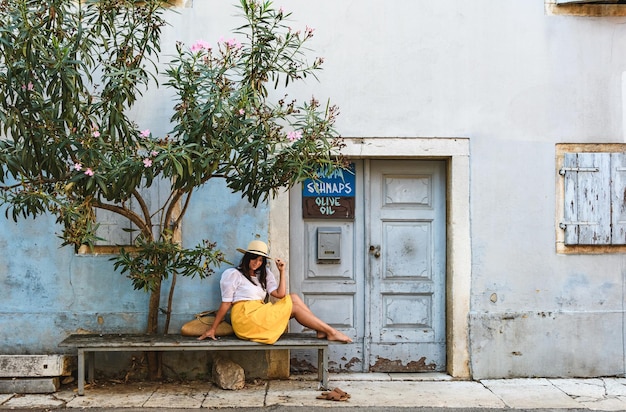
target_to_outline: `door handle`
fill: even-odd
[[[376,258],[380,258],[381,253],[380,252],[380,246],[378,246],[370,245],[369,249],[369,253],[375,257]]]

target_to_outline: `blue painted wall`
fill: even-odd
[[[38,354],[65,353],[57,345],[67,334],[83,330],[98,332],[141,332],[145,330],[149,295],[143,291],[136,291],[126,277],[114,271],[109,255],[76,255],[71,247],[60,247],[61,242],[56,233],[59,229],[52,217],[14,221],[0,218],[0,246],[3,256],[0,262],[0,354]],[[255,209],[224,186],[222,181],[211,182],[195,193],[183,227],[183,244],[191,248],[204,239],[215,241],[231,262],[237,263],[241,255],[236,251],[236,247],[245,247],[252,238],[268,239],[267,208],[264,204]],[[185,321],[190,320],[193,313],[217,307],[220,301],[219,276],[223,268],[216,269],[216,274],[206,279],[179,278],[176,287],[170,332],[177,332]],[[162,307],[166,306],[169,282],[163,288]]]
[[[60,230],[52,216],[15,222],[4,218],[4,209],[0,209],[0,250],[3,256],[0,262],[0,354],[15,354],[64,353],[57,345],[68,334],[82,329],[95,332],[140,332],[145,330],[149,295],[143,291],[135,291],[126,277],[114,271],[110,255],[76,255],[71,247],[60,248],[61,241],[56,234]],[[241,256],[236,250],[255,238],[267,241],[269,208],[264,203],[255,209],[238,194],[233,194],[220,179],[209,183],[194,193],[182,227],[183,245],[193,247],[203,239],[215,242],[233,264],[238,263]],[[222,5],[220,25],[211,24],[211,33],[207,33],[205,24],[194,21],[199,8],[177,9],[166,13],[171,25],[164,28],[162,63],[168,62],[174,53],[176,42],[182,40],[189,44],[199,38],[215,40],[221,37],[229,37],[232,29],[242,23],[236,16],[236,8],[230,3]],[[179,278],[176,286],[170,331],[175,332],[197,312],[217,308],[220,301],[219,276],[226,266],[222,266],[212,277],[203,280]],[[151,87],[131,114],[141,129],[148,128],[156,135],[164,135],[173,128],[169,121],[172,103],[167,90]],[[167,306],[168,281],[163,286],[161,308]]]

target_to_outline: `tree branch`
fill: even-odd
[[[150,234],[152,237],[152,225],[150,211],[145,201],[141,195],[135,187],[132,192],[133,197],[137,200],[144,216],[145,220],[145,224],[149,229],[150,227]]]
[[[93,201],[92,206],[97,208],[110,211],[118,214],[127,218],[137,226],[138,226],[143,234],[147,236],[152,237],[152,227],[146,225],[146,224],[137,213],[123,207],[115,205],[103,203],[99,201]]]
[[[182,190],[178,189],[173,192],[166,212],[164,216],[164,223],[169,226],[169,223],[172,219],[172,215],[176,205],[179,201],[185,192]],[[177,220],[173,222],[173,231],[177,227],[179,220],[180,216],[177,216]],[[181,214],[182,217],[185,214]]]
[[[177,218],[174,224],[174,228],[178,228],[181,222],[183,217],[185,214],[188,207],[189,206],[192,193],[192,191],[189,191],[186,198],[185,203],[181,212]]]

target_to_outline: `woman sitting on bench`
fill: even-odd
[[[215,334],[218,326],[223,320],[228,311],[231,310],[231,320],[233,329],[238,338],[268,344],[274,344],[286,329],[289,319],[293,318],[305,327],[317,331],[317,338],[346,343],[353,342],[350,338],[316,317],[297,294],[286,294],[285,263],[281,258],[274,259],[279,273],[278,283],[266,264],[270,258],[268,246],[262,241],[255,240],[250,242],[246,250],[236,249],[244,255],[238,267],[225,270],[222,275],[220,283],[222,302],[217,312],[212,327],[197,339],[216,338]],[[280,300],[274,303],[264,303],[268,294]]]

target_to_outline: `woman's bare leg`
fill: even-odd
[[[292,306],[292,317],[302,325],[317,332],[318,338],[325,338],[332,341],[338,341],[346,343],[353,342],[349,337],[333,328],[315,316],[305,303],[301,299],[297,294],[291,294]]]

